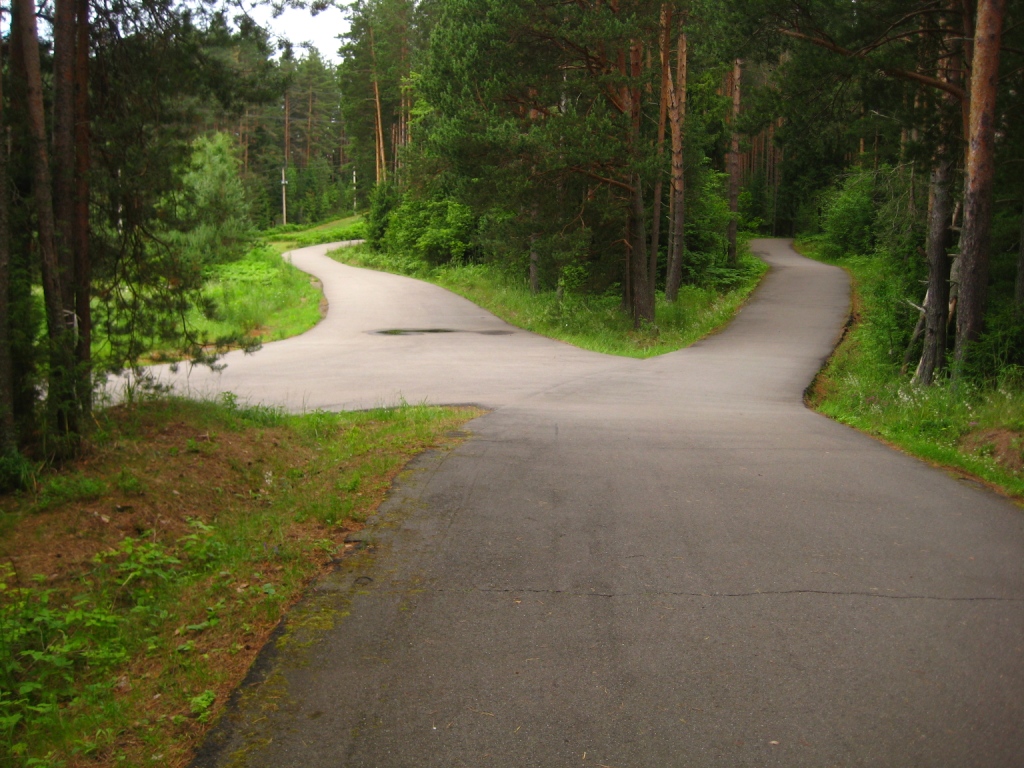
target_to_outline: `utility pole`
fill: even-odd
[[[282,167],[281,173],[282,205],[282,225],[287,225],[287,181],[285,168]]]

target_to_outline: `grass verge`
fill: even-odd
[[[190,319],[195,329],[211,338],[240,334],[266,341],[278,340],[301,334],[316,325],[323,318],[322,291],[319,282],[288,263],[271,247],[263,245],[251,249],[242,260],[211,266],[203,294],[214,303],[215,310],[210,317],[195,309]]]
[[[639,358],[651,357],[680,349],[715,331],[729,321],[749,296],[767,269],[767,264],[748,253],[741,258],[740,266],[726,290],[694,286],[682,286],[676,303],[668,303],[660,292],[657,298],[656,325],[636,330],[622,309],[619,295],[590,296],[567,290],[531,294],[524,281],[510,277],[496,266],[485,264],[458,265],[430,268],[419,261],[375,252],[364,245],[341,249],[330,253],[332,257],[347,264],[414,276],[437,284],[474,302],[512,325],[592,351]]]
[[[382,501],[394,477],[413,455],[431,448],[446,449],[456,442],[452,431],[481,412],[471,409],[407,407],[341,414],[317,412],[291,417],[273,409],[240,407],[230,395],[217,404],[168,399],[115,408],[102,414],[91,446],[74,467],[39,478],[34,492],[0,498],[0,766],[183,766],[279,620],[309,582],[349,552],[345,539]]]
[[[282,254],[298,247],[363,238],[365,228],[360,217],[354,216],[324,223],[310,228],[293,225],[264,232],[264,241],[254,246],[240,260],[212,265],[206,269],[203,293],[207,308],[193,308],[186,321],[199,337],[209,339],[219,347],[230,348],[237,346],[237,339],[244,338],[260,343],[285,339],[307,332],[322,319],[326,310],[320,282],[283,260]],[[148,356],[146,362],[169,362],[182,359],[185,353],[176,349],[158,349]],[[101,359],[105,350],[99,345],[96,354]]]
[[[980,480],[1020,502],[1024,499],[1024,371],[1007,370],[1002,380],[981,384],[964,380],[955,386],[946,377],[929,387],[913,386],[909,372],[902,375],[890,345],[885,302],[892,300],[885,286],[888,280],[886,263],[875,257],[848,257],[836,260],[821,257],[813,240],[797,241],[796,248],[805,255],[846,269],[854,284],[854,315],[852,325],[808,392],[808,404],[822,414],[859,429],[928,462]]]

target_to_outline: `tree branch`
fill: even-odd
[[[902,69],[882,67],[879,71],[889,77],[916,82],[949,93],[962,102],[967,100],[967,95],[964,89],[954,84],[946,82],[938,78],[912,71]],[[778,32],[783,35],[808,42],[848,58],[866,60],[866,55],[852,51],[827,40],[785,28],[778,28]]]

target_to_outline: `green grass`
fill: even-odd
[[[337,558],[364,557],[343,540],[381,502],[396,472],[421,450],[453,443],[447,435],[479,411],[408,406],[345,414],[317,412],[292,417],[268,408],[243,408],[230,395],[218,403],[171,400],[150,401],[101,413],[93,445],[75,468],[40,478],[34,492],[0,498],[5,543],[12,555],[0,568],[0,766],[116,765],[184,765],[277,622],[315,576]]]
[[[658,293],[655,326],[637,330],[623,311],[619,295],[590,296],[567,291],[560,297],[555,290],[532,295],[523,280],[512,278],[493,265],[479,264],[429,268],[417,260],[376,253],[364,245],[332,251],[331,256],[346,263],[414,276],[432,282],[467,298],[513,325],[590,350],[609,354],[645,358],[667,353],[689,345],[724,325],[745,301],[768,268],[763,262],[748,254],[743,257],[734,286],[723,294],[711,288],[682,286],[676,303],[669,303]]]
[[[365,225],[361,216],[357,215],[329,221],[307,229],[292,228],[292,224],[287,228],[277,228],[264,233],[263,238],[274,245],[282,252],[296,248],[338,241],[353,240],[365,238]]]
[[[874,257],[858,257],[830,260],[819,257],[814,240],[803,240],[796,245],[803,254],[844,267],[852,277],[855,290],[855,322],[816,381],[809,394],[809,403],[822,414],[879,438],[921,459],[977,477],[1018,499],[1024,498],[1024,477],[998,461],[991,442],[970,440],[971,436],[993,431],[1004,434],[1024,451],[1024,442],[1012,435],[1024,433],[1024,370],[1007,370],[1000,381],[982,383],[962,381],[955,385],[946,377],[927,388],[912,384],[910,374],[900,374],[899,355],[892,354],[885,302],[892,302],[884,287],[887,276],[883,263]]]
[[[320,305],[322,294],[319,283],[287,262],[270,247],[261,246],[251,249],[242,260],[210,267],[204,290],[205,296],[213,300],[216,310],[212,318],[196,310],[189,319],[199,331],[215,338],[236,334],[258,337],[264,341],[279,340],[303,333],[318,323],[321,318]]]

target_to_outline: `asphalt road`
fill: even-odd
[[[300,408],[357,408],[393,402],[478,403],[494,410],[469,425],[473,437],[450,453],[425,455],[405,478],[378,517],[375,557],[356,561],[319,585],[291,620],[299,629],[285,649],[270,649],[197,760],[198,766],[613,766],[1024,766],[1024,510],[982,489],[970,486],[805,409],[801,394],[831,349],[848,312],[848,282],[841,271],[801,259],[782,240],[753,242],[773,268],[754,298],[726,330],[686,350],[643,362],[587,353],[510,328],[468,302],[416,281],[347,268],[323,258],[323,248],[295,252],[294,262],[324,280],[332,310],[318,329],[245,358],[233,357],[220,377],[192,374],[193,391],[231,390],[244,397]],[[419,328],[456,332],[384,336],[374,331]]]

